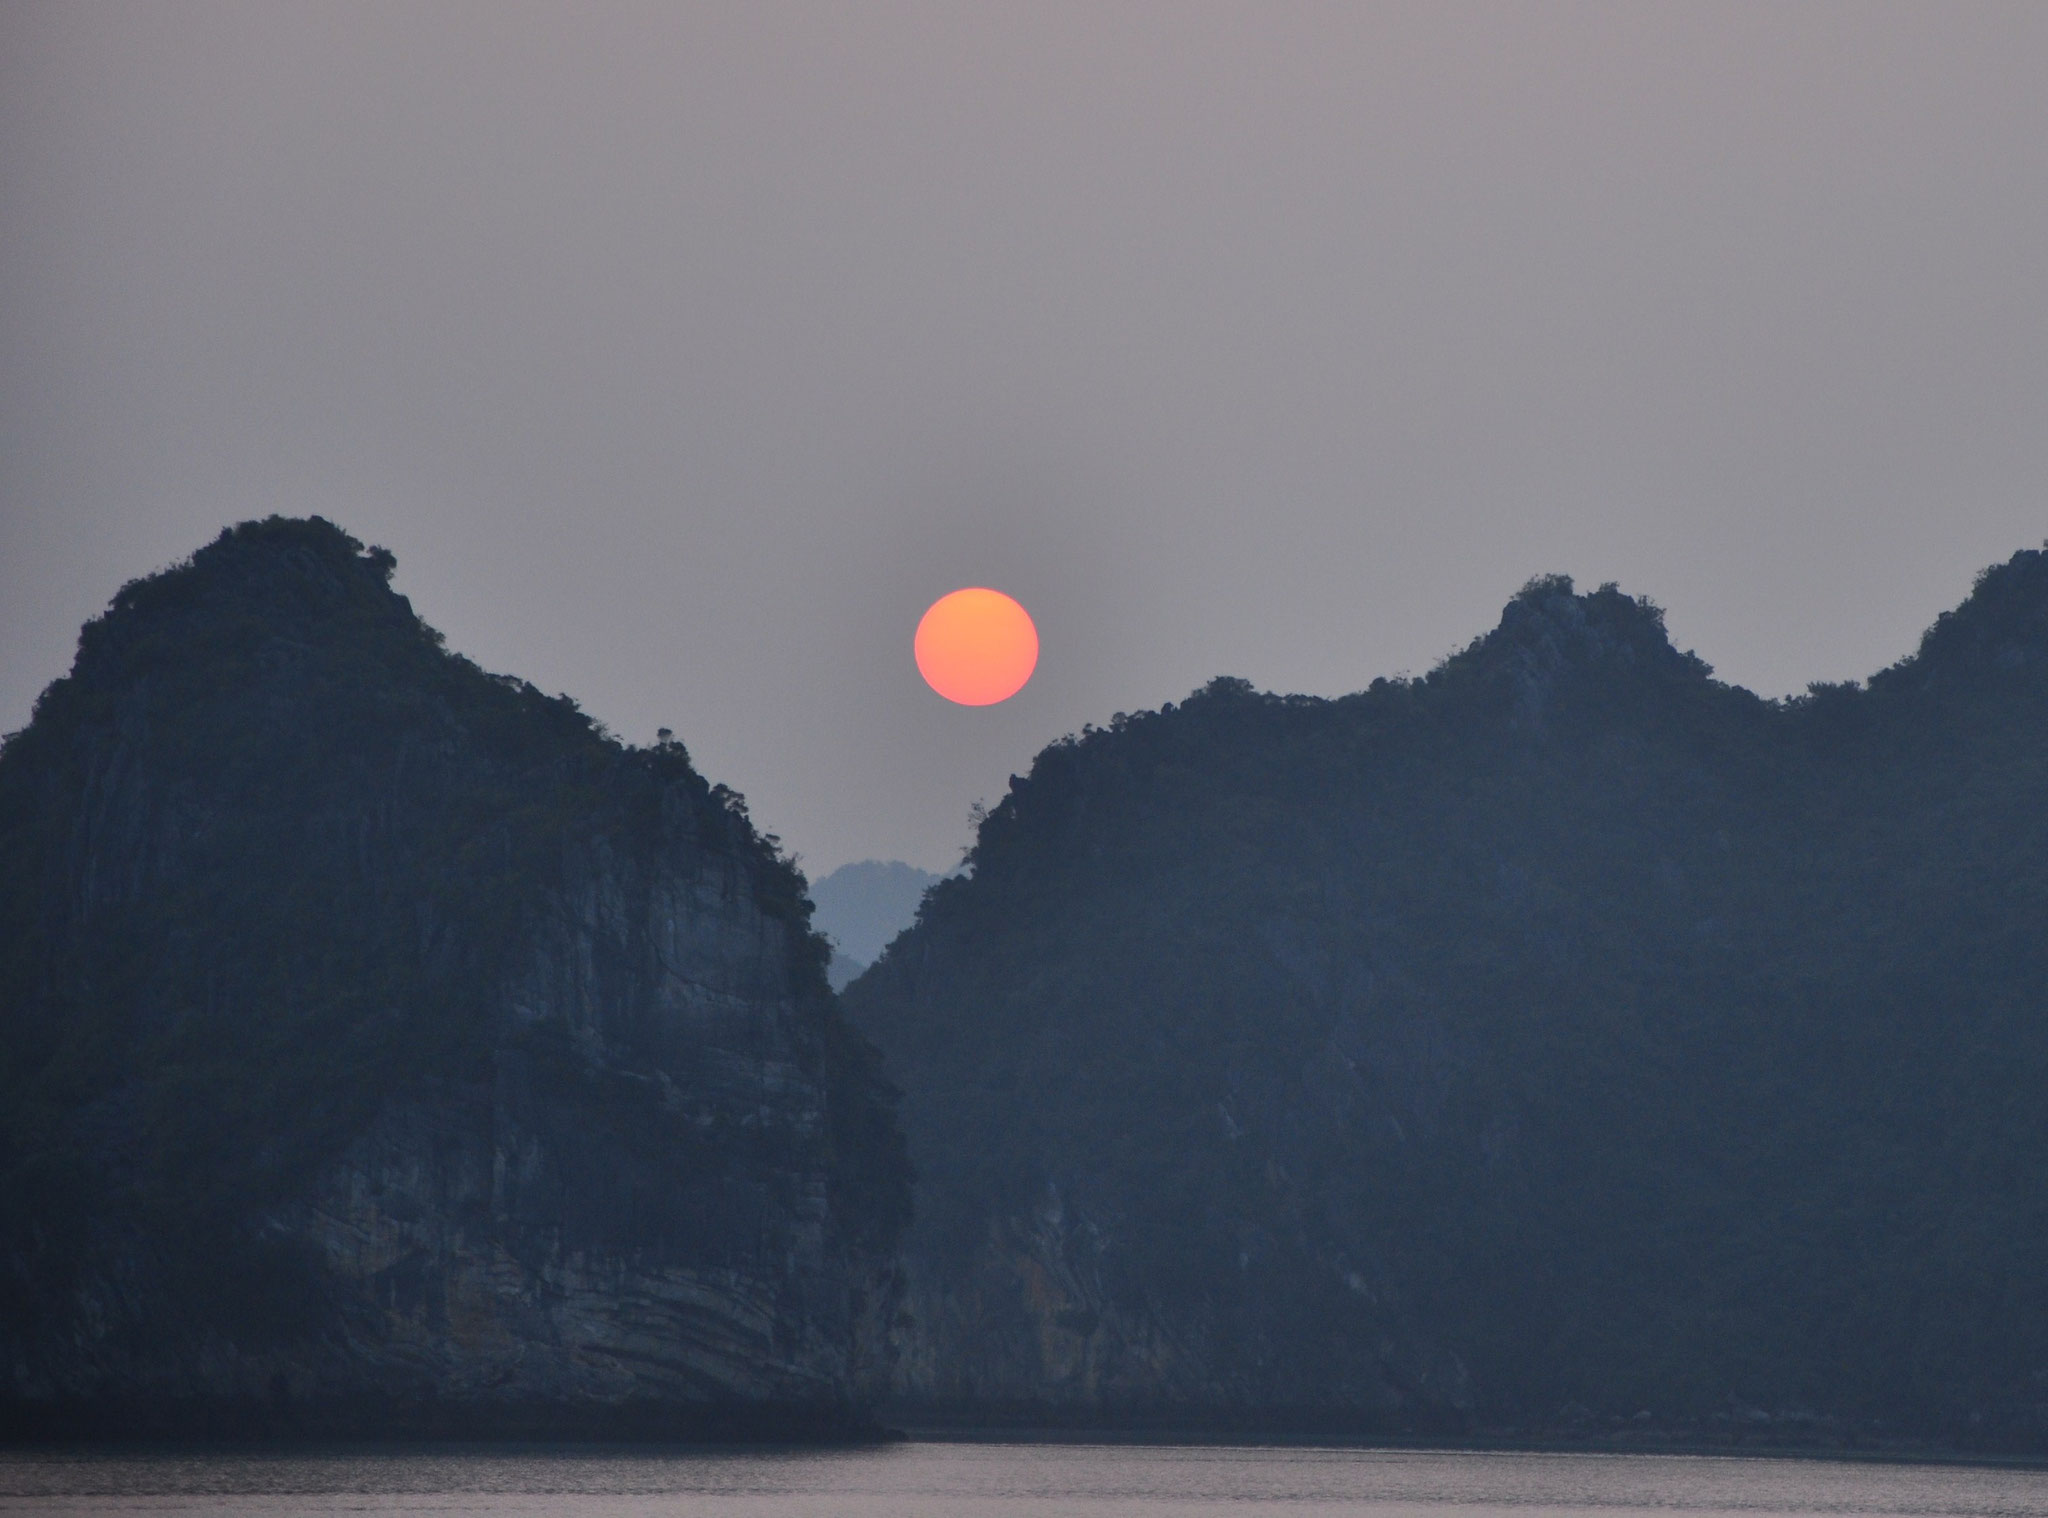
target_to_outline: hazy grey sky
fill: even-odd
[[[574,697],[633,741],[667,724],[818,872],[869,854],[943,867],[966,839],[966,812],[1054,736],[1232,672],[1277,689],[1335,693],[1432,662],[1485,627],[1529,574],[1557,570],[1658,598],[1680,643],[1766,694],[1867,673],[1901,655],[1985,564],[2048,536],[2048,4],[980,4],[8,4],[0,8],[0,729],[15,728],[114,589],[254,514],[319,512],[399,554],[399,586],[461,652]],[[1019,595],[1044,637],[1038,678],[1004,707],[951,708],[919,683],[909,640],[931,598],[979,582]]]

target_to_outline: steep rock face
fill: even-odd
[[[800,879],[751,828],[736,797],[699,779],[679,746],[622,750],[567,705],[453,659],[385,583],[391,563],[323,523],[272,522],[237,528],[185,566],[126,590],[0,760],[6,1127],[0,1188],[8,1245],[0,1318],[9,1417],[27,1426],[698,1432],[854,1428],[884,1375],[906,1180],[887,1087],[830,998]]]
[[[2048,1233],[2033,1166],[2048,1165],[2048,933],[2048,553],[2025,553],[1991,571],[1909,660],[1871,680],[1776,704],[1724,685],[1669,643],[1655,608],[1615,592],[1535,580],[1488,633],[1423,680],[1385,682],[1340,701],[1261,695],[1237,680],[1047,748],[982,825],[969,876],[936,886],[917,923],[845,997],[899,1082],[918,1188],[897,1394],[927,1417],[1326,1423],[1356,1428],[1641,1426],[1917,1429],[2037,1446],[2047,1439],[2048,1294],[2034,1265]]]
[[[920,1239],[909,1261],[893,1382],[896,1402],[911,1414],[941,1420],[1016,1421],[1085,1427],[1153,1425],[1171,1429],[1218,1425],[1303,1432],[1458,1428],[1473,1406],[1469,1374],[1458,1357],[1430,1345],[1373,1299],[1360,1276],[1339,1259],[1325,1261],[1339,1288],[1357,1300],[1333,1305],[1327,1283],[1246,1268],[1208,1303],[1171,1300],[1133,1270],[1130,1243],[1102,1220],[1125,1209],[1102,1207],[1095,1217],[1071,1213],[1050,1181],[1035,1202],[993,1211],[979,1246],[955,1254]],[[1336,1335],[1321,1343],[1273,1323],[1335,1307]],[[1262,1298],[1276,1289],[1293,1299],[1281,1303]]]

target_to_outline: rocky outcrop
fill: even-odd
[[[679,745],[624,750],[567,705],[456,660],[385,585],[391,564],[322,522],[272,522],[236,529],[186,565],[126,591],[0,758],[6,1040],[0,1364],[7,1420],[21,1428],[720,1434],[858,1431],[885,1377],[907,1182],[887,1089],[829,993],[800,878],[750,826],[738,798],[699,779]]]
[[[896,1409],[918,1422],[1014,1422],[1089,1427],[1227,1428],[1338,1432],[1459,1427],[1473,1406],[1469,1378],[1455,1355],[1430,1351],[1359,1301],[1383,1326],[1364,1352],[1334,1360],[1279,1341],[1248,1357],[1233,1331],[1253,1302],[1193,1313],[1133,1286],[1114,1239],[1092,1220],[1070,1214],[1054,1184],[1017,1214],[991,1217],[979,1248],[959,1259],[915,1249],[910,1258],[893,1384]],[[1354,1297],[1370,1296],[1356,1272],[1340,1272]]]

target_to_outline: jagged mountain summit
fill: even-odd
[[[829,992],[800,877],[751,826],[738,796],[701,778],[679,744],[624,749],[562,699],[451,656],[388,583],[394,561],[321,520],[272,519],[228,530],[188,563],[124,588],[0,756],[0,1412],[13,1430],[702,1434],[857,1430],[883,1374],[908,1180],[887,1088]]]
[[[1774,703],[1726,685],[1668,641],[1657,609],[1609,587],[1581,595],[1562,577],[1530,582],[1491,631],[1431,673],[1333,700],[1265,695],[1232,680],[1045,749],[980,828],[970,874],[936,886],[915,925],[845,995],[900,1086],[918,1189],[897,1395],[921,1417],[1559,1431],[1622,1427],[1792,1438],[1889,1432],[2031,1447],[2048,1444],[2048,1102],[2048,553],[2026,552],[1991,570],[1908,659],[1868,681]]]

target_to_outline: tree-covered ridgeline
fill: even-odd
[[[1701,660],[1673,649],[1651,604],[1556,577],[1531,582],[1490,632],[1428,674],[1332,700],[1262,694],[1235,680],[1046,748],[980,827],[970,875],[937,885],[916,924],[846,996],[900,1086],[919,1185],[907,1398],[943,1412],[1092,1417],[1243,1415],[1278,1408],[1361,1426],[1668,1426],[1872,1429],[2038,1444],[2048,1439],[2048,715],[2048,552],[2025,552],[1990,570],[1909,658],[1864,682],[1773,703],[1716,681]]]

